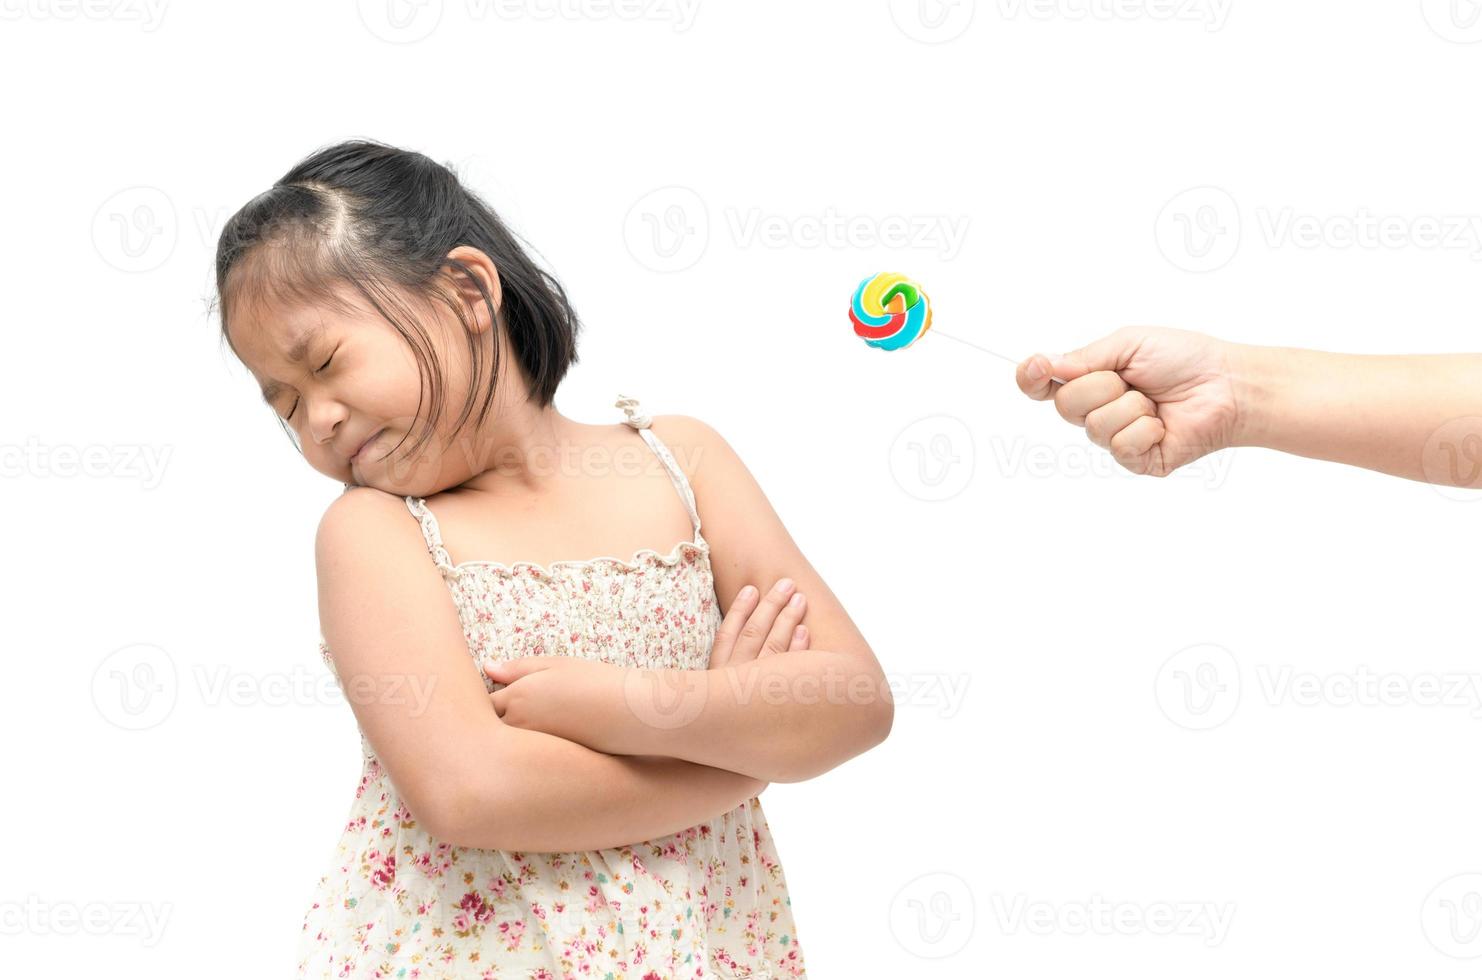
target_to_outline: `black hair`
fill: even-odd
[[[241,360],[227,333],[230,313],[280,300],[309,301],[343,313],[348,311],[337,290],[348,284],[394,327],[411,348],[421,375],[430,385],[427,401],[433,406],[425,434],[412,449],[423,445],[441,413],[443,376],[427,334],[392,286],[447,304],[466,327],[465,304],[438,280],[445,266],[454,266],[478,288],[496,330],[498,322],[489,291],[465,264],[447,255],[463,244],[483,251],[497,268],[501,287],[501,308],[508,341],[529,386],[529,399],[542,408],[552,403],[557,386],[577,357],[576,346],[580,323],[559,281],[533,262],[520,242],[482,198],[463,185],[453,170],[419,153],[369,140],[351,140],[320,149],[298,163],[263,193],[249,201],[228,220],[217,242],[215,278],[222,339]],[[475,334],[465,331],[472,362],[470,391],[452,434],[462,430],[477,400],[483,356]],[[496,342],[476,424],[481,424],[492,407],[499,367],[499,346]]]

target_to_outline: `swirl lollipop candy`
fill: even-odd
[[[920,285],[898,273],[880,273],[861,280],[853,296],[849,313],[856,334],[871,346],[887,350],[895,350],[911,345],[930,328],[932,318],[928,297]]]
[[[911,345],[931,327],[932,315],[928,298],[921,285],[898,273],[879,273],[861,280],[853,295],[849,315],[855,333],[871,346],[887,350],[896,350]],[[975,343],[950,337],[1013,364],[1019,363],[1012,358]],[[1067,383],[1062,378],[1052,375],[1051,380],[1061,384]]]

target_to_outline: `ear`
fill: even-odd
[[[487,290],[496,315],[502,308],[502,288],[498,271],[490,258],[481,250],[472,246],[460,245],[449,252],[447,258],[462,263],[463,267],[449,266],[445,269],[458,295],[472,312],[472,328],[474,333],[482,333],[493,327],[489,308],[475,283],[468,278],[471,274]]]

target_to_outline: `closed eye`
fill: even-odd
[[[333,359],[335,352],[332,352],[327,360],[317,369],[315,373],[321,372],[327,368]],[[298,406],[298,400],[296,399],[295,403],[286,417],[285,421],[291,420]]]

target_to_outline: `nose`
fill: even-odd
[[[328,398],[322,398],[311,400],[304,396],[307,403],[306,411],[310,438],[317,444],[322,445],[329,442],[333,439],[338,426],[346,414],[344,408],[335,400]]]

